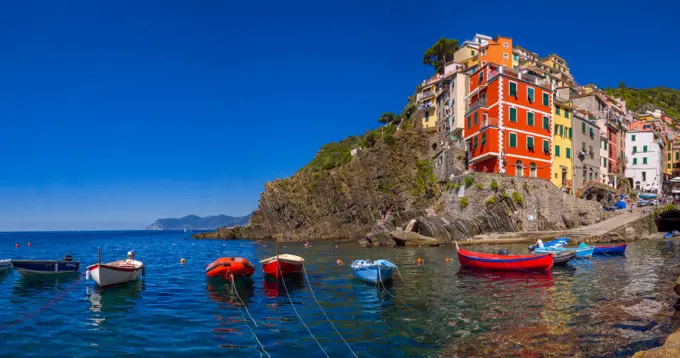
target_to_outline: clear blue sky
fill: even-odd
[[[308,162],[322,144],[373,128],[382,111],[400,111],[418,82],[432,73],[422,62],[423,51],[442,36],[464,41],[478,33],[511,36],[515,43],[543,55],[556,52],[567,60],[578,82],[614,86],[623,80],[632,87],[677,86],[680,81],[673,59],[680,58],[676,15],[680,9],[671,3],[603,1],[563,2],[500,2],[418,1],[162,1],[4,1],[0,7],[0,230],[57,229],[140,228],[159,217],[219,214],[243,215],[254,209],[265,181],[286,177]]]

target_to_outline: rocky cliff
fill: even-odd
[[[544,179],[508,177],[483,173],[474,173],[442,183],[437,181],[433,173],[428,151],[428,134],[415,130],[397,131],[393,140],[378,140],[373,147],[357,151],[349,162],[336,168],[314,172],[302,171],[289,178],[267,183],[248,225],[241,227],[222,228],[213,233],[201,233],[198,237],[304,240],[313,239],[360,239],[368,235],[374,243],[392,244],[390,232],[404,229],[408,222],[415,219],[410,229],[423,235],[434,237],[445,243],[493,232],[514,232],[530,230],[560,230],[593,223],[601,220],[602,206],[596,202],[573,198]],[[380,208],[388,208],[391,213],[385,220],[380,220]]]

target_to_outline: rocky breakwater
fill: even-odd
[[[396,213],[377,223],[360,243],[367,246],[399,243],[404,234],[400,231],[416,233],[422,236],[438,239],[432,244],[448,244],[456,240],[461,241],[488,238],[490,233],[513,233],[526,232],[559,231],[592,224],[602,220],[602,206],[597,202],[578,199],[563,192],[548,181],[536,178],[514,177],[483,173],[472,173],[445,184],[441,194],[429,210],[413,211]]]
[[[380,209],[387,208],[393,212],[419,212],[434,205],[440,196],[440,186],[433,173],[428,153],[428,134],[417,130],[401,130],[392,135],[377,139],[371,146],[357,150],[351,158],[349,149],[337,150],[329,155],[320,151],[315,159],[317,164],[322,154],[331,160],[338,156],[349,156],[347,162],[337,167],[311,170],[307,166],[291,177],[267,183],[260,197],[258,208],[253,212],[248,224],[244,226],[221,228],[216,231],[197,234],[194,238],[224,238],[304,240],[313,239],[357,239],[364,236],[380,218]]]

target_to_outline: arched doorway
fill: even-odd
[[[523,165],[521,160],[518,160],[516,163],[516,176],[523,176]]]
[[[537,168],[535,163],[533,162],[531,163],[530,164],[530,176],[533,177],[537,177]]]

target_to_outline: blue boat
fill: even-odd
[[[671,232],[667,232],[663,237],[664,239],[668,239],[680,236],[680,231],[675,230]]]
[[[0,260],[0,272],[11,268],[12,267],[11,262],[11,260],[7,259],[3,259],[5,260]]]
[[[553,254],[565,251],[573,251],[576,253],[576,257],[583,258],[588,258],[592,257],[595,248],[591,246],[583,248],[577,247],[556,247],[546,247],[542,249],[538,248],[534,248],[534,253],[538,254],[553,253]]]
[[[640,193],[638,196],[638,198],[643,199],[655,199],[658,197],[657,194],[651,193]]]
[[[63,260],[11,260],[12,265],[17,272],[24,276],[45,275],[70,274],[77,273],[79,272],[80,263],[72,261],[71,256],[66,255]]]
[[[595,255],[618,255],[625,254],[627,244],[623,243],[625,244],[619,244],[603,246],[596,246],[593,253]]]
[[[381,259],[376,261],[366,260],[355,260],[351,265],[355,276],[360,279],[369,283],[376,284],[381,281],[384,282],[392,279],[393,272],[396,268],[396,265],[386,260]]]
[[[544,243],[544,246],[547,247],[556,247],[565,246],[568,242],[568,238],[566,237],[562,237],[551,241]]]

